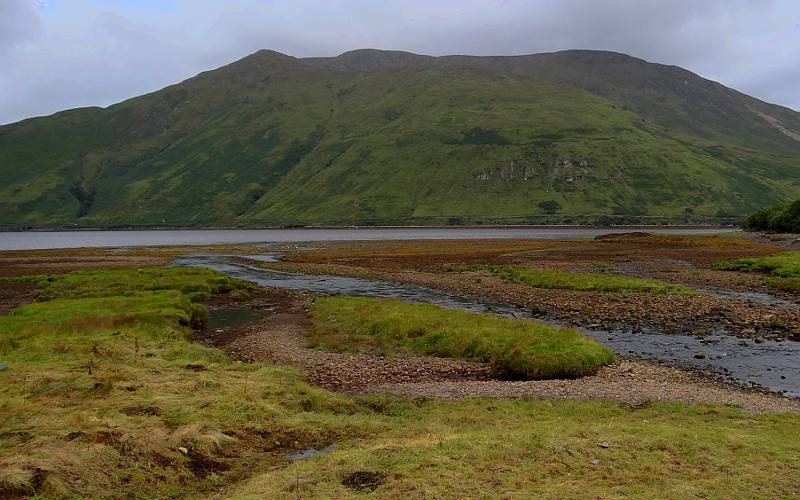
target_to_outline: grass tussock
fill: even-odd
[[[662,281],[608,273],[584,273],[532,268],[512,265],[480,265],[473,265],[459,266],[451,269],[457,271],[487,271],[508,283],[522,284],[538,288],[575,290],[580,291],[621,292],[642,292],[654,294],[670,293],[686,295],[694,294],[691,290],[681,285],[666,283]]]
[[[371,413],[354,402],[306,385],[295,370],[260,364],[249,365],[231,362],[222,352],[189,342],[187,326],[204,306],[192,302],[192,292],[233,293],[250,286],[209,271],[188,269],[144,269],[140,270],[84,271],[62,276],[28,278],[39,285],[41,301],[14,310],[0,317],[0,360],[9,367],[0,373],[0,497],[37,495],[48,498],[141,498],[190,496],[222,486],[259,468],[278,464],[283,453],[307,446],[323,446],[344,437],[362,435],[367,427],[363,416]],[[341,422],[341,414],[353,414],[347,422]]]
[[[327,297],[315,300],[311,307],[313,323],[312,342],[317,345],[343,349],[370,349],[385,354],[404,352],[433,355],[489,363],[498,370],[516,378],[527,379],[573,378],[596,373],[600,367],[613,361],[614,357],[608,348],[589,339],[573,329],[555,328],[535,322],[450,310],[427,304],[410,304],[400,301],[350,297]]]

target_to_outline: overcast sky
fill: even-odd
[[[424,54],[516,55],[575,48],[615,50],[660,63],[678,65],[762,99],[800,110],[800,0],[327,0],[0,0],[0,124],[80,106],[106,105],[171,84],[245,56],[264,47],[299,57],[335,55],[356,48],[398,49]]]

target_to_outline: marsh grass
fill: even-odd
[[[411,304],[396,300],[387,300],[356,297],[325,297],[316,299],[310,307],[313,324],[311,340],[314,345],[342,350],[356,347],[384,354],[403,352],[433,355],[489,363],[497,370],[518,379],[574,378],[595,373],[600,367],[613,361],[614,357],[609,349],[572,329],[553,327],[532,321],[497,317],[489,315],[450,310],[427,304]]]
[[[715,263],[715,266],[724,270],[730,270],[746,272],[759,272],[766,273],[779,278],[787,278],[800,277],[800,251],[787,251],[763,257],[753,257],[738,259],[734,261],[722,261]]]
[[[353,471],[370,471],[385,478],[369,498],[649,498],[681,499],[692,498],[789,498],[797,494],[796,474],[800,469],[800,418],[796,415],[747,416],[739,408],[652,403],[628,408],[605,402],[472,400],[447,403],[428,401],[416,406],[396,402],[402,411],[384,401],[392,423],[386,431],[365,443],[343,446],[327,456],[293,464],[290,468],[259,474],[233,489],[232,496],[243,499],[278,498],[295,495],[304,498],[359,498],[364,495],[341,484]]]
[[[800,294],[800,251],[787,251],[763,257],[751,257],[739,259],[732,261],[721,261],[715,262],[715,267],[723,270],[762,273],[769,275],[764,280],[765,284],[772,287]]]
[[[127,296],[166,290],[176,290],[196,301],[207,300],[211,295],[224,294],[237,290],[251,290],[255,288],[253,284],[236,280],[207,269],[188,269],[173,267],[159,268],[120,269],[116,270],[90,270],[74,271],[68,274],[16,278],[21,280],[35,283],[39,288],[39,299],[96,297],[117,296]]]
[[[473,265],[451,266],[446,269],[453,271],[487,271],[508,283],[522,284],[538,288],[575,290],[581,291],[620,292],[642,292],[656,294],[670,293],[685,295],[693,295],[693,291],[681,285],[666,283],[662,281],[622,275],[605,272],[593,273],[569,272],[545,269],[536,269],[522,266],[508,265],[477,264]]]
[[[40,301],[0,315],[0,360],[9,367],[0,373],[0,497],[38,495],[42,497],[135,498],[193,496],[280,461],[280,454],[307,446],[324,446],[337,439],[361,435],[369,428],[363,416],[370,413],[349,400],[306,385],[295,370],[268,365],[234,363],[220,351],[189,342],[187,325],[205,308],[190,299],[192,292],[232,293],[251,286],[206,270],[180,269],[131,269],[108,271],[83,271],[61,276],[26,278],[40,285]],[[340,419],[343,414],[353,415],[346,423]]]

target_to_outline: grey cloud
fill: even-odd
[[[35,4],[28,0],[3,0],[0,4],[0,53],[11,49],[17,44],[35,39],[39,31],[39,20],[36,14]]]
[[[50,7],[37,11],[30,0],[0,0],[0,109],[0,124],[76,106],[105,105],[159,88],[232,61],[264,47],[297,56],[334,55],[350,49],[370,47],[403,50],[434,55],[457,53],[483,55],[523,54],[574,48],[604,49],[626,53],[655,62],[678,65],[762,99],[800,109],[796,82],[800,80],[800,4],[792,0],[678,0],[664,1],[624,0],[501,0],[441,0],[434,2],[419,0],[313,0],[303,1],[229,0],[225,2],[194,0],[143,0],[139,2],[83,2],[53,1]]]

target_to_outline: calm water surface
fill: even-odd
[[[603,234],[636,231],[645,231],[658,234],[694,235],[736,231],[736,228],[702,227],[683,228],[647,227],[636,227],[598,228],[559,226],[542,227],[511,227],[473,228],[377,228],[303,229],[221,230],[155,230],[87,231],[54,231],[0,232],[0,250],[16,250],[96,247],[127,247],[183,245],[244,244],[325,241],[388,240],[438,239],[519,238],[544,238],[549,239],[572,238],[591,238]]]

